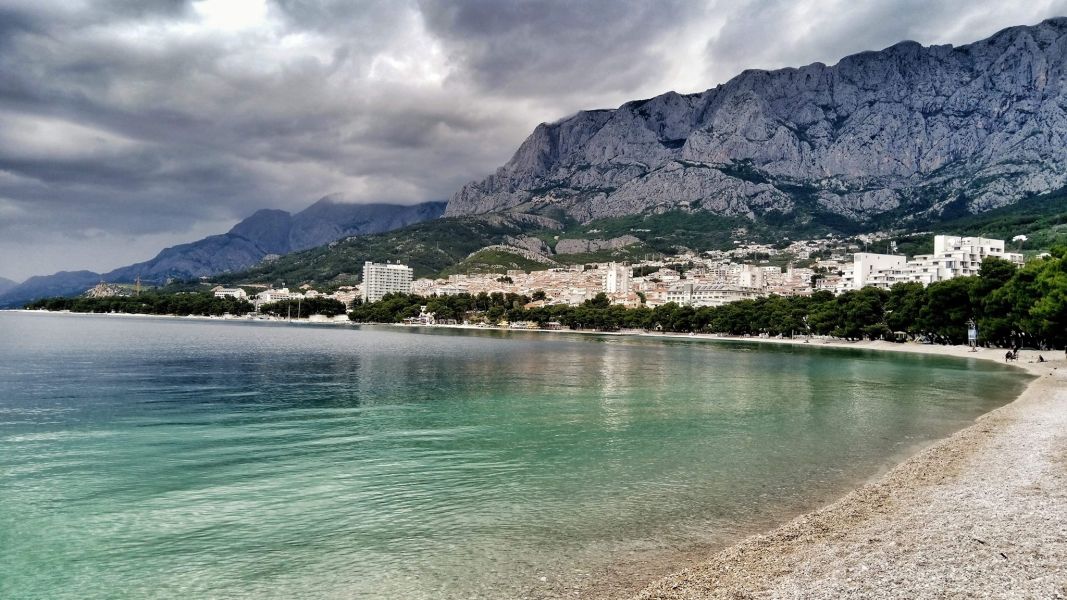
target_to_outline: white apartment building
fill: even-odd
[[[292,294],[288,288],[282,288],[278,289],[270,289],[260,292],[255,295],[255,306],[257,311],[261,305],[293,299],[297,299],[300,294]]]
[[[887,289],[896,283],[905,282],[917,282],[925,285],[958,277],[978,275],[984,258],[997,257],[1021,266],[1024,262],[1023,254],[1006,252],[1004,241],[986,238],[937,235],[934,239],[934,254],[918,255],[909,260],[902,256],[864,253],[855,253],[853,264],[844,268],[838,291],[859,289],[868,285]]]
[[[978,275],[983,258],[994,257],[1003,259],[1020,266],[1025,262],[1022,254],[1005,252],[1005,241],[978,237],[964,237],[937,235],[934,241],[934,253],[930,255],[916,255],[909,263],[911,281],[917,281],[926,284],[956,277]]]
[[[844,266],[838,291],[857,290],[881,281],[885,273],[900,270],[905,267],[907,261],[906,256],[869,253],[854,253],[853,264]]]
[[[744,264],[741,268],[738,278],[738,282],[741,287],[748,288],[763,288],[765,284],[766,271],[758,266],[748,264]]]
[[[413,269],[405,265],[388,263],[384,264],[367,261],[364,265],[362,298],[364,302],[377,302],[385,295],[391,293],[410,293],[413,279]]]
[[[603,291],[609,294],[618,294],[628,292],[630,288],[631,268],[625,265],[619,265],[613,262],[607,265],[603,281]]]
[[[670,287],[666,294],[666,302],[673,302],[680,305],[699,307],[706,306],[719,306],[735,301],[759,297],[762,293],[755,288],[726,285],[714,285],[687,283],[680,283]]]
[[[214,289],[214,297],[218,298],[229,297],[241,300],[246,300],[248,296],[244,289],[238,288],[226,288],[218,287]]]

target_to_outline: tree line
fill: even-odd
[[[260,313],[283,317],[303,318],[312,315],[322,315],[328,317],[346,314],[346,307],[344,303],[332,298],[319,297],[296,300],[287,300],[264,304],[260,306]]]
[[[160,293],[151,291],[146,291],[134,296],[116,296],[95,298],[85,297],[61,297],[41,299],[27,304],[25,308],[33,310],[67,311],[85,313],[122,313],[187,316],[191,315],[210,316],[220,316],[225,314],[242,315],[255,310],[251,302],[230,297],[215,298],[211,293],[199,292]]]

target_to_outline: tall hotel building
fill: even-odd
[[[631,267],[624,265],[619,265],[613,262],[607,266],[603,279],[603,289],[606,293],[613,294],[623,294],[629,292],[630,288],[630,283]]]
[[[377,302],[385,295],[391,293],[410,293],[413,276],[413,271],[410,267],[400,264],[384,264],[367,261],[364,265],[363,275],[362,298],[364,302]]]

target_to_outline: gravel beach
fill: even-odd
[[[1067,598],[1067,364],[1061,351],[1042,353],[1050,362],[1036,363],[1038,352],[1022,351],[1018,365],[1037,377],[1017,400],[978,419],[975,424],[918,453],[875,482],[862,486],[830,505],[796,519],[768,533],[754,536],[709,557],[707,561],[655,582],[635,597],[640,599],[785,598]],[[985,350],[971,354],[966,348],[873,343],[827,345],[965,356],[1002,361],[1003,351]]]

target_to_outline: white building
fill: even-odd
[[[908,263],[910,280],[927,284],[956,277],[978,275],[983,259],[987,257],[998,257],[1020,266],[1025,262],[1022,254],[1005,252],[1005,241],[978,237],[964,237],[937,235],[934,241],[934,254],[916,256]]]
[[[609,294],[619,294],[628,292],[630,288],[631,267],[624,265],[619,265],[613,262],[607,266],[603,281],[603,291]]]
[[[364,302],[377,302],[385,295],[391,293],[410,293],[413,279],[413,269],[405,265],[388,263],[384,264],[367,261],[364,265],[363,276],[363,289],[362,298]]]
[[[934,238],[934,254],[918,255],[909,260],[902,256],[862,253],[855,253],[853,264],[844,268],[838,291],[853,290],[868,286],[888,288],[897,283],[906,282],[917,282],[925,285],[958,277],[979,275],[982,261],[987,257],[998,257],[1020,266],[1025,262],[1022,254],[1006,252],[1004,241],[978,237],[964,237],[939,235]]]
[[[270,289],[260,292],[255,295],[255,304],[257,311],[261,305],[293,299],[296,299],[296,295],[292,294],[288,288],[282,288],[278,289]]]
[[[738,282],[741,287],[759,289],[765,287],[765,276],[766,272],[761,268],[755,265],[745,264],[742,267],[738,277]]]
[[[665,295],[668,303],[673,302],[677,304],[697,307],[708,306],[721,306],[728,303],[746,299],[755,298],[761,295],[760,291],[754,288],[726,285],[706,285],[690,283],[680,283],[670,287]]]
[[[853,264],[845,266],[838,291],[857,290],[869,285],[874,285],[876,279],[880,283],[886,272],[903,269],[907,261],[906,256],[869,253],[854,253]]]
[[[235,298],[241,300],[246,300],[248,297],[247,293],[242,288],[228,288],[218,287],[214,289],[214,297],[218,298],[229,297]]]

